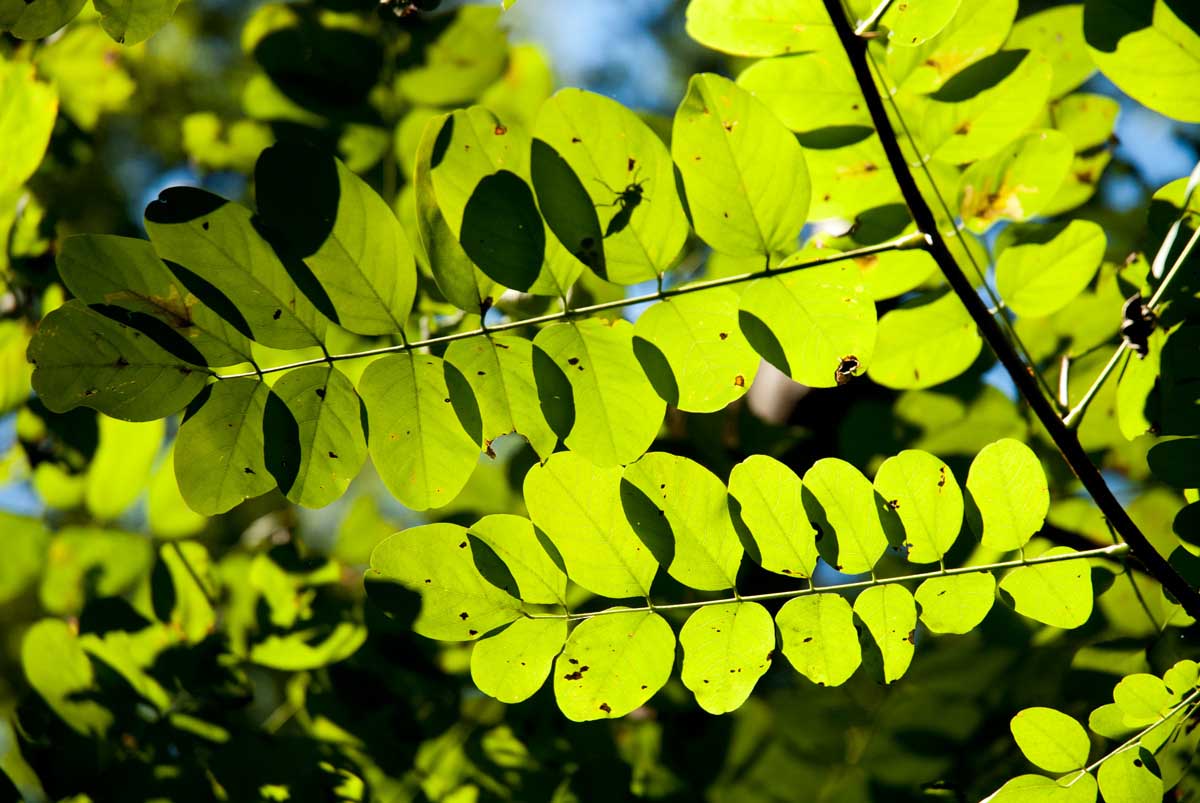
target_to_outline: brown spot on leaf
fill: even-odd
[[[611,708],[608,703],[603,702],[599,705],[599,709],[607,713],[611,713]]]
[[[248,475],[255,475],[256,473],[252,468],[248,467],[244,467],[244,473]]]
[[[497,136],[502,136],[506,134],[508,130],[506,127],[501,124],[497,124],[494,129],[494,134]]]
[[[328,454],[329,458],[334,459],[338,459],[338,455],[334,452],[329,450]]]
[[[272,316],[273,320],[279,320],[282,313],[282,309],[276,309]]]
[[[469,618],[469,614],[466,612],[461,612],[459,615],[460,619],[465,621],[465,620]]]
[[[739,387],[745,387],[745,380],[744,376],[739,374],[740,375],[736,375],[733,381],[734,386]]]
[[[316,394],[319,398],[324,399],[326,395],[326,390],[323,388],[316,388],[315,391]]]
[[[568,364],[573,366],[578,364],[581,360],[577,357],[573,357],[568,359]]]
[[[581,138],[577,137],[578,136],[574,136],[570,139],[572,143],[580,143],[582,142]]]
[[[462,549],[462,548],[466,548],[468,544],[467,541],[464,541],[459,544],[459,548]]]
[[[728,337],[728,333],[726,332],[720,332],[718,337],[722,340],[726,340]]]

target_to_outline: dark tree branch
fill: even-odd
[[[1125,541],[1149,573],[1160,582],[1192,617],[1200,621],[1200,594],[1160,555],[1117,500],[1098,469],[1081,446],[1075,432],[1067,428],[1050,402],[1042,392],[1031,368],[1022,360],[957,263],[942,236],[931,208],[921,193],[905,158],[870,69],[866,40],[856,35],[841,6],[841,0],[822,0],[849,60],[903,197],[918,228],[927,238],[927,249],[976,324],[980,332],[1013,381],[1019,393],[1045,428],[1064,459],[1118,535]]]

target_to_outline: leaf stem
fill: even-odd
[[[905,158],[870,67],[866,42],[855,36],[838,0],[822,0],[851,64],[894,175],[919,231],[928,234],[928,250],[1018,390],[1047,432],[1067,464],[1088,492],[1099,509],[1150,572],[1192,617],[1200,617],[1200,595],[1153,546],[1120,504],[1097,467],[1080,444],[1075,432],[1064,425],[1055,406],[1042,390],[1036,371],[1022,359],[957,263],[939,229],[935,215],[920,190]]]
[[[398,353],[528,326],[556,322],[606,311],[741,283],[771,276],[777,276],[804,269],[897,250],[920,247],[926,241],[923,234],[916,233],[902,236],[893,240],[791,265],[692,283],[684,286],[661,289],[654,292],[581,307],[568,308],[556,313],[493,324],[489,326],[395,345],[355,352],[329,355],[328,361],[338,361]],[[244,378],[290,370],[327,362],[326,356],[265,368],[258,371],[213,375],[216,380]]]
[[[1128,544],[1116,544],[1084,551],[1041,556],[1034,558],[1022,558],[990,564],[952,568],[884,578],[877,578],[825,586],[817,586],[808,578],[808,587],[753,595],[738,594],[735,590],[735,596],[711,600],[663,604],[651,604],[637,608],[610,608],[593,612],[550,614],[525,614],[528,618],[580,620],[621,612],[640,612],[693,609],[739,602],[787,599],[819,593],[833,593],[934,578],[961,575],[1091,558],[1120,556],[1130,550]]]
[[[893,0],[882,0],[870,15],[858,25],[854,32],[856,36],[862,37],[866,37],[872,34],[879,21],[889,8]]]
[[[1109,361],[1078,403],[1073,407],[1063,419],[1064,424],[1072,430],[1078,426],[1083,415],[1113,371],[1119,359],[1129,348],[1129,341],[1124,341],[1118,345]],[[1146,305],[1147,309],[1154,313],[1163,296],[1200,239],[1200,226],[1195,231]],[[1165,252],[1167,245],[1164,241],[1164,247],[1160,250],[1160,254]],[[1186,208],[1180,220],[1186,215]]]

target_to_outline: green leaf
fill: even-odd
[[[758,370],[759,358],[744,337],[738,322],[738,296],[732,289],[718,287],[695,293],[667,299],[650,307],[638,317],[634,330],[634,350],[644,371],[660,396],[671,406],[689,412],[716,412],[741,397],[749,388]]]
[[[1061,783],[1042,775],[1022,775],[1008,781],[997,792],[985,799],[984,803],[1095,803],[1097,796],[1097,784],[1093,775],[1085,773],[1076,778],[1074,774]]]
[[[690,217],[697,234],[716,250],[733,256],[766,255],[794,249],[808,212],[811,187],[803,154],[796,139],[764,104],[726,78],[704,72],[690,78],[688,90],[675,115],[672,133],[672,153],[686,192]]]
[[[657,567],[656,559],[631,528],[622,508],[620,486],[622,471],[619,467],[596,467],[578,453],[566,452],[555,454],[542,464],[531,468],[524,479],[524,498],[531,520],[549,539],[561,554],[568,576],[577,584],[593,593],[614,598],[643,597],[648,595]]]
[[[256,199],[262,219],[285,253],[308,267],[327,295],[338,324],[351,331],[369,336],[402,332],[415,296],[417,275],[413,253],[395,215],[374,190],[336,158],[313,147],[295,143],[278,143],[262,153],[255,168]]]
[[[1006,305],[1018,315],[1036,317],[1050,314],[1064,307],[1088,286],[1102,262],[1107,243],[1104,231],[1097,223],[1084,220],[1073,220],[1064,226],[1031,228],[1025,226],[1015,237],[1016,244],[1007,245],[1000,253],[996,265],[996,286]]]
[[[194,366],[171,355],[142,333],[97,312],[77,300],[72,300],[44,316],[29,347],[28,357],[35,367],[32,377],[33,389],[50,410],[63,413],[83,404],[125,421],[148,421],[164,417],[183,409],[205,386],[205,374]]]
[[[105,305],[106,310],[117,308],[130,312],[122,320],[149,336],[169,351],[193,363],[221,367],[249,361],[251,354],[250,344],[245,335],[220,317],[172,275],[148,241],[117,236],[83,234],[66,238],[58,255],[57,266],[64,283],[77,298],[90,305]]]
[[[289,371],[272,388],[273,399],[267,402],[263,428],[267,435],[268,468],[289,500],[307,507],[323,507],[339,498],[358,474],[367,457],[367,445],[360,400],[351,382],[342,372],[331,366],[313,365]]]
[[[1124,722],[1124,714],[1120,707],[1113,703],[1098,707],[1089,714],[1088,728],[1095,733],[1108,739],[1117,740],[1123,740],[1137,728],[1127,726]]]
[[[916,120],[915,133],[932,157],[953,164],[961,164],[992,156],[1033,123],[1047,100],[1052,73],[1047,63],[1027,53],[1009,50],[987,57],[956,75],[935,94],[917,104],[914,98],[903,99],[902,111]]]
[[[863,621],[882,654],[884,682],[890,683],[904,675],[910,665],[914,651],[917,614],[913,596],[907,589],[898,584],[867,587],[854,602],[853,611]]]
[[[513,704],[527,699],[540,689],[551,670],[553,661],[562,649],[567,638],[567,621],[565,617],[553,619],[517,619],[505,629],[476,643],[471,654],[470,666],[472,680],[480,691],[504,703]]]
[[[31,40],[44,38],[57,31],[77,16],[85,4],[85,0],[7,0],[0,4],[0,29],[7,30],[19,39]]]
[[[416,222],[421,248],[427,257],[429,264],[438,266],[433,276],[437,287],[449,302],[466,311],[477,313],[488,309],[500,294],[501,288],[474,265],[460,244],[457,234],[450,226],[439,207],[432,177],[435,156],[451,116],[447,114],[431,118],[426,124],[416,155],[412,185],[415,189]]]
[[[651,452],[623,470],[623,482],[632,486],[628,495],[624,489],[622,494],[626,515],[644,542],[648,544],[672,577],[687,586],[701,590],[719,590],[734,587],[744,551],[732,523],[726,501],[726,488],[718,478],[700,464],[686,458],[659,452]],[[661,518],[666,520],[666,538],[657,539],[662,527]]]
[[[577,722],[625,716],[647,702],[669,680],[675,656],[675,637],[667,621],[654,612],[626,611],[618,608],[620,612],[592,617],[575,627],[554,666],[554,691],[559,707],[567,718]]]
[[[49,532],[40,519],[0,511],[0,528],[5,534],[5,560],[0,563],[0,605],[7,603],[23,593],[42,571],[46,562],[46,551],[49,541]]]
[[[39,594],[42,606],[51,613],[77,615],[89,599],[116,596],[129,591],[133,585],[145,577],[153,559],[153,552],[149,540],[143,536],[121,531],[94,527],[67,527],[57,532],[51,542],[48,554],[53,570],[43,573]]]
[[[1046,476],[1036,455],[1028,446],[1018,440],[1007,438],[988,445],[973,459],[966,484],[978,516],[969,515],[968,520],[985,547],[1004,552],[1022,548],[1042,526],[1049,508],[1049,494]]]
[[[679,640],[683,651],[681,678],[684,685],[695,694],[697,703],[706,711],[713,714],[732,712],[746,702],[759,678],[770,668],[775,650],[775,630],[772,618],[765,608],[755,602],[739,602],[699,608],[690,616],[680,632]]]
[[[851,67],[843,51],[836,47],[821,51],[755,61],[737,76],[737,85],[756,97],[791,130],[801,134],[832,126],[870,126],[870,118]]]
[[[882,386],[899,389],[912,389],[932,387],[960,375],[974,363],[982,347],[982,341],[974,322],[955,294],[947,292],[935,300],[915,306],[900,307],[885,314],[879,323],[878,354],[869,371],[871,378]]]
[[[623,465],[636,460],[651,444],[658,433],[665,410],[665,403],[656,393],[638,363],[633,346],[633,326],[624,320],[606,321],[592,318],[576,322],[554,324],[541,330],[533,340],[534,348],[550,358],[570,383],[574,407],[574,423],[564,442],[569,449],[579,452],[600,466]],[[535,351],[534,368],[540,389],[547,366],[540,366]]]
[[[821,220],[832,218],[851,220],[864,211],[886,204],[901,202],[899,189],[877,135],[868,128],[852,128],[853,136],[842,134],[847,129],[833,129],[837,138],[831,143],[814,143],[806,141],[804,154],[812,186],[809,220]]]
[[[953,545],[962,526],[964,508],[961,490],[950,468],[936,456],[920,450],[906,450],[884,461],[876,475],[874,486],[900,518],[905,530],[909,561],[916,563],[929,563],[940,560]]]
[[[370,423],[370,455],[385,485],[404,504],[415,511],[441,507],[452,501],[464,487],[478,463],[479,446],[463,426],[451,402],[446,382],[443,361],[435,356],[407,352],[384,357],[371,363],[364,372],[358,386]]]
[[[862,371],[871,362],[875,348],[877,311],[856,268],[841,263],[805,268],[782,276],[760,279],[750,284],[741,296],[741,327],[753,347],[770,362],[797,382],[812,387],[835,387],[838,373],[845,359],[853,357]],[[784,261],[781,268],[826,255],[822,252],[805,250]]]
[[[1200,122],[1200,22],[1192,9],[1185,11],[1186,5],[1160,0],[1085,0],[1083,31],[1091,58],[1101,72],[1127,94],[1148,107],[1167,116],[1186,122]]]
[[[850,574],[870,571],[886,550],[888,543],[880,517],[876,493],[872,485],[853,465],[837,458],[823,458],[808,469],[803,478],[803,505],[817,532],[816,541],[822,558],[839,572]]]
[[[469,386],[479,407],[482,420],[483,449],[488,449],[495,438],[515,431],[525,437],[538,455],[544,459],[553,452],[558,438],[547,421],[539,402],[534,371],[532,342],[524,338],[500,335],[491,335],[455,341],[446,350],[445,361],[458,370]],[[451,387],[451,397],[455,395],[457,388]]]
[[[25,676],[29,683],[46,702],[71,728],[84,735],[99,737],[105,733],[113,720],[113,715],[94,700],[79,697],[92,690],[95,679],[91,663],[68,623],[57,619],[41,619],[27,630],[21,643],[21,661]]]
[[[301,291],[270,244],[259,234],[251,210],[205,191],[189,187],[173,187],[163,191],[146,209],[145,224],[158,256],[172,263],[172,272],[209,304],[220,303],[217,311],[245,335],[266,346],[283,349],[321,345],[328,321]]]
[[[818,555],[814,531],[804,511],[802,481],[786,465],[767,455],[753,455],[733,467],[729,481],[730,508],[735,522],[744,526],[748,537],[743,539],[750,556],[765,569],[782,575],[809,578],[815,571]]]
[[[215,515],[226,512],[245,500],[269,492],[276,484],[265,463],[263,418],[271,390],[256,378],[239,378],[217,382],[200,408],[183,422],[176,441],[174,463],[181,494],[192,509],[205,515]]]
[[[529,603],[566,605],[567,576],[542,545],[539,535],[530,521],[522,516],[503,514],[494,514],[483,517],[469,528],[469,533],[492,549],[507,567],[517,585],[520,599]]]
[[[161,448],[166,430],[166,422],[162,420],[140,423],[131,423],[101,415],[98,420],[100,443],[88,467],[85,491],[85,501],[88,509],[96,519],[103,521],[116,519],[129,508],[144,490],[155,459]]]
[[[1110,757],[1101,764],[1097,774],[1101,793],[1106,801],[1127,801],[1131,803],[1159,803],[1163,798],[1165,789],[1163,779],[1149,768],[1149,754],[1137,749],[1128,749]]]
[[[955,634],[966,634],[981,623],[991,609],[995,600],[996,580],[989,571],[970,574],[928,578],[918,587],[915,598],[921,609],[920,619],[932,633]]]
[[[57,113],[58,97],[54,88],[36,79],[33,66],[25,62],[2,60],[0,64],[0,97],[4,98],[4,105],[0,109],[0,141],[5,142],[5,158],[0,165],[0,195],[17,189],[33,175],[45,154]],[[34,6],[26,3],[26,15]]]
[[[598,230],[603,232],[601,260],[583,259],[603,278],[623,285],[653,279],[673,265],[687,238],[688,224],[676,189],[674,164],[663,142],[639,117],[614,100],[578,89],[562,89],[541,107],[533,136],[550,147],[576,174],[598,217]],[[586,241],[575,246],[569,237],[563,241],[574,254],[588,248]]]
[[[506,33],[498,24],[500,9],[469,5],[458,10],[445,25],[430,25],[430,32],[422,32],[421,62],[399,71],[395,81],[396,90],[415,104],[433,106],[451,106],[469,102],[500,77],[504,69],[507,50]]]
[[[297,672],[322,668],[350,657],[365,642],[367,634],[366,628],[353,622],[343,622],[335,625],[325,633],[314,630],[300,630],[283,636],[271,635],[250,647],[249,659],[253,664],[287,672]]]
[[[1089,619],[1093,606],[1093,594],[1090,567],[1087,561],[1082,559],[1018,567],[1009,572],[1000,582],[1000,590],[1011,598],[1013,606],[1018,613],[1048,625],[1066,629],[1078,628]],[[1069,547],[1055,547],[1043,553],[1043,557],[1075,553]]]
[[[874,300],[879,301],[903,295],[921,286],[937,269],[936,263],[926,251],[918,250],[894,251],[854,258],[851,263],[858,268],[862,280],[866,285],[869,296]]]
[[[171,19],[180,0],[95,0],[96,9],[101,15],[100,24],[113,40],[123,45],[135,45],[149,38]]]
[[[1082,4],[1072,4],[1043,10],[1022,18],[1013,28],[1007,46],[1014,49],[1028,49],[1051,66],[1054,76],[1049,90],[1051,99],[1061,97],[1085,82],[1096,69],[1089,55],[1084,38],[1084,8]]]
[[[465,641],[474,639],[521,616],[520,601],[488,582],[478,569],[466,528],[449,523],[439,523],[420,526],[396,533],[378,544],[371,554],[371,573],[397,583],[421,596],[421,610],[412,628],[419,634],[433,639]]]
[[[915,0],[911,2],[892,3],[880,20],[880,24],[890,29],[889,42],[900,46],[911,47],[923,44],[943,30],[958,11],[961,0]]]
[[[1052,708],[1035,707],[1021,710],[1011,719],[1010,728],[1018,747],[1029,761],[1044,770],[1055,773],[1063,773],[1082,768],[1087,762],[1090,746],[1088,735],[1084,729],[1075,719]]]
[[[198,643],[215,630],[216,614],[209,599],[218,597],[208,551],[202,544],[194,542],[179,542],[159,548],[159,558],[168,571],[171,583],[173,604],[168,609],[160,614],[160,618],[168,624],[190,644]]]
[[[1004,42],[1012,26],[1017,10],[1017,0],[992,0],[985,3],[962,3],[950,21],[937,35],[915,47],[901,47],[890,41],[887,54],[887,72],[907,91],[915,93],[929,93],[940,89],[951,77],[997,51]]]
[[[1122,711],[1125,726],[1132,728],[1141,728],[1157,722],[1173,704],[1179,702],[1179,695],[1171,693],[1162,679],[1153,675],[1144,673],[1135,673],[1122,678],[1113,691],[1114,702]]]
[[[1196,488],[1200,483],[1200,438],[1174,438],[1161,440],[1153,446],[1147,456],[1149,467],[1160,481],[1179,488]]]
[[[837,686],[848,680],[861,663],[861,651],[850,604],[838,594],[823,593],[798,597],[787,602],[776,615],[776,622],[782,638],[782,651],[796,670],[818,685]]]
[[[751,56],[767,56],[808,51],[825,51],[839,46],[837,36],[827,15],[819,3],[793,0],[691,0],[687,9],[686,28],[691,37],[707,47],[736,55]]]
[[[1024,221],[1040,213],[1051,201],[1067,176],[1072,164],[1073,150],[1066,136],[1054,130],[1040,130],[1025,134],[991,157],[973,164],[962,176],[957,195],[960,213],[967,228],[982,234],[1001,219]]]

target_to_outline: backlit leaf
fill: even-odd
[[[505,629],[476,643],[472,651],[470,664],[472,680],[481,691],[502,702],[510,704],[523,701],[540,689],[551,670],[554,659],[562,649],[567,637],[567,620],[563,618],[534,619],[520,618],[513,622]]]
[[[192,509],[205,515],[216,515],[227,511],[246,499],[264,494],[275,487],[275,481],[265,464],[263,419],[270,391],[265,384],[254,378],[240,378],[217,382],[200,408],[183,422],[176,440],[174,464],[181,494]]]
[[[469,528],[469,533],[489,546],[506,565],[519,589],[519,596],[524,602],[566,605],[567,577],[543,547],[532,523],[524,517],[506,514],[492,514],[482,518]]]
[[[1014,141],[990,158],[975,163],[963,175],[958,190],[958,205],[965,224],[972,231],[983,233],[1001,219],[1024,221],[1036,215],[1051,202],[1067,175],[1072,163],[1073,150],[1066,136],[1054,130],[1042,130],[1028,133]]]
[[[170,20],[180,0],[97,0],[95,9],[101,13],[100,24],[113,40],[123,45],[134,45],[148,39]]]
[[[915,389],[932,387],[960,375],[974,363],[982,347],[982,341],[975,324],[957,296],[952,293],[946,293],[935,300],[923,304],[892,309],[879,321],[878,354],[869,371],[871,378],[882,386],[900,389]]]
[[[701,590],[718,590],[734,587],[743,551],[729,515],[724,484],[703,466],[687,458],[652,451],[624,470],[623,481],[633,487],[628,491],[632,501],[625,504],[626,516],[655,553],[661,547],[670,560],[659,557],[670,575],[683,584]],[[662,532],[661,518],[666,520],[666,533]],[[643,499],[634,499],[639,491]]]
[[[687,7],[687,32],[694,39],[708,47],[737,55],[752,56],[769,56],[786,53],[827,50],[838,46],[837,36],[821,4],[805,0],[692,0]]]
[[[803,478],[803,504],[809,518],[817,529],[817,547],[825,561],[838,571],[849,574],[870,571],[886,550],[888,543],[880,517],[875,490],[871,484],[853,465],[837,458],[823,458],[808,469]]]
[[[1185,122],[1200,122],[1200,21],[1187,5],[1159,0],[1088,0],[1084,4],[1083,31],[1091,58],[1102,73],[1127,94],[1155,111]]]
[[[35,367],[32,378],[33,388],[49,409],[59,413],[84,404],[114,417],[131,421],[148,421],[164,417],[183,409],[205,386],[205,374],[198,368],[168,353],[148,337],[91,309],[78,300],[73,300],[44,316],[29,347],[28,357]]]
[[[760,100],[792,131],[803,133],[831,126],[870,125],[870,118],[849,62],[839,47],[820,51],[760,60],[753,63],[738,75],[736,84]]]
[[[166,422],[162,420],[138,423],[127,422],[100,415],[99,423],[100,444],[88,468],[85,501],[90,512],[99,520],[114,520],[126,511],[141,494],[150,475],[150,471],[162,445],[166,429]]]
[[[1049,508],[1049,495],[1046,476],[1036,455],[1027,445],[1014,439],[1007,438],[986,446],[973,460],[966,484],[978,517],[969,514],[968,519],[984,546],[1001,551],[1021,549],[1042,526]]]
[[[1018,315],[1035,316],[1047,315],[1064,307],[1088,286],[1102,261],[1107,243],[1103,229],[1098,224],[1085,220],[1074,220],[1062,227],[1026,228],[1016,240],[1001,251],[996,266],[996,287],[1007,306]]]
[[[554,665],[554,689],[557,702],[564,715],[574,721],[586,721],[624,716],[647,702],[668,680],[674,663],[675,638],[669,624],[658,614],[646,611],[616,611],[620,612],[593,617],[576,626]]]
[[[584,455],[601,467],[631,463],[647,450],[660,428],[665,406],[641,369],[633,349],[633,326],[624,320],[608,322],[593,318],[576,322],[555,324],[541,330],[534,339],[534,348],[548,356],[570,383],[574,405],[574,424],[565,439],[567,447]],[[534,359],[535,375],[540,371],[536,353]],[[539,391],[543,380],[538,377]]]
[[[1017,745],[1028,760],[1042,769],[1053,773],[1063,773],[1083,767],[1087,762],[1090,744],[1086,731],[1075,719],[1052,708],[1036,707],[1024,709],[1011,719],[1010,728]]]
[[[855,614],[863,621],[879,649],[883,659],[884,683],[890,683],[904,675],[913,657],[917,616],[913,595],[905,587],[895,584],[868,587],[856,598],[853,609]]]
[[[1082,4],[1071,4],[1043,10],[1023,18],[1015,24],[1007,44],[1009,48],[1031,50],[1034,55],[1047,61],[1052,68],[1053,78],[1050,90],[1050,98],[1057,98],[1078,87],[1096,70],[1089,55],[1084,39],[1083,25],[1084,8]]]
[[[770,667],[775,651],[775,630],[772,618],[765,608],[755,602],[739,602],[701,608],[692,613],[680,632],[679,640],[683,651],[681,680],[695,694],[697,703],[711,714],[723,714],[737,709],[746,701],[758,680]]]
[[[442,359],[433,356],[406,352],[377,359],[367,367],[357,387],[367,410],[370,430],[369,449],[373,461],[385,485],[405,505],[415,510],[425,510],[444,506],[454,499],[466,484],[478,462],[479,446],[464,428],[452,404],[447,388]]]
[[[834,387],[837,383],[837,374],[846,359],[853,358],[856,364],[853,373],[861,372],[871,361],[875,350],[876,328],[876,310],[865,285],[854,266],[835,264],[802,269],[781,276],[764,278],[749,285],[741,297],[741,327],[752,346],[766,359],[797,382],[812,387]],[[822,256],[821,252],[804,251],[784,261],[783,266]]]
[[[995,600],[996,580],[989,571],[968,574],[929,578],[922,582],[915,594],[915,598],[921,609],[920,616],[922,622],[932,633],[962,634],[968,633],[981,623],[991,609]]]
[[[1012,599],[1014,609],[1025,616],[1051,626],[1067,629],[1078,627],[1085,623],[1090,616],[1093,606],[1093,595],[1090,567],[1085,560],[1072,560],[1018,567],[1010,571],[1000,582],[1000,590]],[[1042,554],[1048,556],[1074,553],[1069,547],[1055,547]]]
[[[79,699],[80,694],[90,690],[94,682],[94,673],[90,661],[67,623],[57,619],[42,619],[29,628],[21,643],[21,661],[25,676],[29,683],[46,702],[68,725],[79,733],[101,736],[113,721],[113,715],[93,699]]]
[[[900,518],[904,526],[909,561],[916,563],[929,563],[940,560],[955,542],[962,525],[964,508],[961,490],[950,468],[934,455],[918,450],[906,450],[885,460],[876,474],[874,486]]]
[[[28,62],[0,60],[0,97],[5,98],[0,113],[0,141],[5,142],[5,158],[0,165],[0,194],[17,189],[34,173],[45,154],[58,109],[58,97],[54,88],[36,79],[33,67]],[[37,8],[53,5],[47,0],[40,3],[25,4],[24,15],[30,17],[37,12]],[[20,22],[12,32],[20,38],[39,38],[51,32],[59,26],[31,37],[22,37]],[[75,13],[82,4],[82,0],[78,0]]]
[[[810,187],[804,156],[796,139],[764,104],[727,79],[710,73],[692,76],[688,90],[675,115],[672,136],[672,154],[684,184],[690,216],[697,234],[717,251],[736,256],[793,250],[808,213]]]
[[[1068,785],[1042,775],[1021,775],[1006,782],[997,792],[985,799],[984,803],[1095,803],[1097,796],[1097,786],[1095,777],[1088,773],[1084,773],[1077,778],[1073,774],[1068,780],[1073,782]]]
[[[1011,27],[1017,11],[1017,0],[991,0],[985,3],[962,3],[949,23],[932,38],[915,47],[898,46],[894,41],[889,43],[887,58],[888,73],[896,79],[905,90],[917,93],[934,92],[955,74],[997,51],[1003,43]]]
[[[890,41],[901,46],[917,46],[927,41],[944,29],[959,8],[961,0],[912,0],[908,2],[892,3],[882,17],[880,23],[890,29]]]
[[[823,593],[798,597],[787,602],[776,615],[776,622],[782,638],[782,652],[796,670],[818,685],[837,686],[848,680],[861,663],[861,651],[850,604],[838,594]]]
[[[447,522],[419,526],[396,533],[378,544],[371,555],[371,572],[376,576],[397,583],[421,596],[421,610],[413,626],[416,632],[429,638],[462,641],[472,640],[493,629],[520,618],[520,601],[485,580],[476,565],[467,529]]]
[[[1138,749],[1128,749],[1108,758],[1101,764],[1097,774],[1101,794],[1109,801],[1130,801],[1130,803],[1157,803],[1162,800],[1164,793],[1164,783],[1162,778],[1150,769],[1146,760]]]
[[[759,358],[746,340],[738,323],[738,296],[733,290],[719,287],[664,300],[650,307],[638,317],[634,330],[634,350],[643,369],[658,393],[670,405],[689,412],[713,412],[721,409],[743,395],[749,389],[758,370]]]
[[[784,464],[766,455],[752,455],[734,467],[730,475],[728,491],[735,522],[743,523],[750,538],[746,546],[751,557],[765,569],[788,576],[811,577],[818,557],[815,533],[804,511],[801,479]]]
[[[544,463],[530,469],[524,480],[524,499],[533,523],[544,532],[561,554],[568,577],[590,592],[614,598],[647,596],[658,565],[650,551],[634,532],[626,518],[620,499],[621,468],[596,467],[576,452],[556,453]]]

